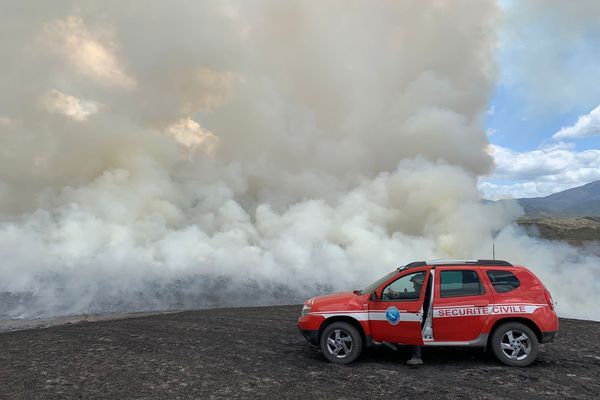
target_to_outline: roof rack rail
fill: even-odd
[[[397,267],[398,271],[405,270],[405,269],[419,267],[428,265],[427,262],[423,261],[415,261],[417,262],[412,262],[408,264]]]
[[[468,259],[454,259],[440,258],[433,260],[427,261],[428,266],[429,265],[443,265],[462,264],[476,264],[478,260]]]
[[[492,260],[480,259],[476,260],[458,259],[459,260],[453,259],[435,259],[437,260],[428,261],[427,265],[458,265],[462,264],[469,265],[488,265],[501,266],[499,265],[508,266],[512,266],[512,264],[506,261],[502,260]]]
[[[420,267],[429,265],[434,266],[457,265],[471,265],[494,266],[513,266],[513,264],[503,260],[485,260],[487,259],[470,260],[462,259],[464,260],[452,259],[445,259],[441,258],[443,259],[439,259],[428,261],[417,261],[398,267],[399,271],[411,268]]]
[[[481,259],[477,260],[477,265],[481,265],[498,266],[513,266],[513,264],[509,262],[502,260],[494,260]]]

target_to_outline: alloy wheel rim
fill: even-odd
[[[336,329],[329,333],[327,340],[327,349],[330,354],[337,358],[344,358],[348,356],[351,352],[353,347],[353,341],[350,333],[342,329]]]
[[[512,360],[520,361],[528,357],[532,347],[530,338],[523,332],[519,330],[510,330],[505,332],[501,340],[501,350],[506,357]]]

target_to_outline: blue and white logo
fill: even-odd
[[[385,314],[386,316],[387,321],[392,325],[397,325],[400,321],[400,313],[398,309],[394,306],[389,306],[391,307],[388,307]]]

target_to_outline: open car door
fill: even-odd
[[[372,338],[376,341],[414,345],[423,345],[422,332],[423,304],[430,273],[429,269],[410,269],[395,279],[387,282],[375,291],[377,298],[369,301],[369,320]]]

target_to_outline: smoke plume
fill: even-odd
[[[521,210],[480,202],[476,179],[493,168],[482,123],[488,98],[497,76],[493,59],[499,11],[491,2],[350,2],[250,1],[162,2],[94,1],[35,4],[9,1],[0,18],[0,212],[0,313],[5,317],[30,317],[63,314],[295,302],[318,293],[361,287],[404,262],[441,257],[489,258],[493,241],[503,258],[530,266],[548,285],[565,316],[600,319],[593,300],[598,288],[599,259],[573,248],[528,237],[511,223]]]

